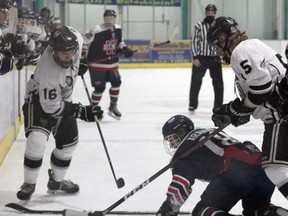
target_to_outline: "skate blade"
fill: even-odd
[[[110,116],[113,118],[117,119],[118,120],[122,119],[121,118],[121,117],[116,116],[114,113],[109,111],[108,114]]]
[[[47,192],[48,194],[53,195],[65,195],[69,196],[74,195],[79,193],[79,191],[74,193],[68,193],[64,191],[60,190],[52,190],[48,189]]]

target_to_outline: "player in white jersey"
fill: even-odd
[[[212,25],[207,34],[207,38],[209,43],[216,48],[219,56],[225,61],[230,64],[236,76],[235,84],[238,90],[240,98],[237,98],[229,103],[214,109],[212,119],[217,126],[221,124],[221,116],[227,115],[231,118],[231,122],[235,127],[249,122],[251,114],[255,119],[261,119],[264,123],[265,128],[262,146],[262,166],[270,180],[276,185],[284,197],[288,198],[288,150],[287,146],[288,134],[288,123],[279,115],[277,98],[275,101],[275,90],[286,71],[286,65],[283,61],[281,55],[261,41],[256,39],[249,39],[245,33],[237,29],[237,23],[232,17],[218,17]]]
[[[14,2],[13,0],[1,0],[0,3],[0,75],[4,75],[10,71],[12,71],[13,65],[13,59],[11,51],[9,49],[8,45],[15,35],[10,33],[8,29],[9,29],[9,23],[10,9]],[[13,16],[11,15],[10,20]],[[10,21],[13,26],[11,19]]]
[[[101,117],[103,112],[99,106],[84,106],[81,104],[74,104],[72,101],[72,92],[78,75],[80,58],[83,39],[79,32],[69,27],[64,26],[51,32],[51,37],[49,41],[49,46],[44,52],[39,61],[33,74],[27,84],[25,98],[25,103],[23,107],[25,127],[25,133],[27,140],[24,162],[24,182],[16,196],[21,200],[29,200],[35,189],[36,183],[42,162],[46,144],[49,137],[52,131],[56,146],[51,154],[49,174],[49,180],[47,186],[49,191],[55,192],[60,191],[66,193],[77,193],[79,190],[79,186],[71,181],[63,180],[68,169],[74,152],[78,142],[78,131],[76,117],[86,121],[95,121],[94,115]]]

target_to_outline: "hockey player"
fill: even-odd
[[[288,151],[287,147],[288,133],[288,123],[279,116],[278,102],[274,98],[275,93],[274,89],[282,79],[286,71],[286,66],[281,55],[261,41],[257,39],[249,39],[245,33],[238,30],[236,22],[232,17],[217,17],[207,34],[207,39],[210,44],[216,48],[218,54],[225,62],[230,63],[233,70],[236,76],[235,84],[238,90],[240,98],[237,98],[229,103],[213,109],[213,114],[212,118],[216,126],[221,124],[221,120],[222,116],[230,116],[232,124],[237,127],[250,121],[250,114],[256,119],[261,119],[264,123],[264,133],[262,147],[262,166],[270,180],[275,184],[286,199],[288,198]]]
[[[10,42],[14,37],[15,31],[13,35],[10,31],[8,34],[9,22],[9,17],[10,9],[14,2],[13,0],[1,0],[0,3],[0,75],[4,75],[10,71],[12,71],[13,65],[13,57],[8,45]]]
[[[242,200],[243,212],[244,216],[280,215],[275,212],[282,210],[287,215],[288,211],[270,204],[270,199],[274,190],[274,185],[267,177],[261,167],[261,152],[254,144],[249,141],[241,142],[223,132],[219,132],[202,146],[197,149],[184,159],[177,160],[172,169],[172,181],[169,186],[166,199],[158,211],[156,216],[176,216],[184,203],[188,198],[192,192],[192,186],[196,180],[211,181],[201,196],[201,201],[197,204],[192,213],[192,216],[197,216],[201,215],[210,216],[230,216],[229,212],[234,205],[240,200]],[[168,153],[173,154],[172,161],[177,159],[204,137],[211,133],[214,129],[209,129],[201,128],[195,129],[193,123],[188,117],[181,115],[175,115],[168,120],[162,128],[162,132],[164,140],[164,145]]]
[[[108,114],[116,119],[120,120],[122,114],[118,109],[117,105],[121,83],[121,77],[118,70],[119,61],[118,54],[123,54],[127,58],[131,57],[133,54],[132,50],[128,48],[122,38],[122,31],[121,27],[117,24],[115,24],[116,17],[116,13],[114,10],[108,9],[104,11],[104,23],[96,26],[90,29],[84,36],[84,44],[89,45],[88,54],[87,58],[88,62],[92,86],[95,88],[92,94],[92,100],[93,104],[97,105],[99,104],[106,86],[106,82],[111,82],[111,87],[109,91],[110,95],[110,103],[109,110]],[[104,61],[102,60],[108,58]]]
[[[83,39],[79,32],[69,27],[64,26],[51,33],[51,37],[49,41],[50,46],[45,50],[38,63],[35,71],[28,82],[26,88],[25,103],[23,107],[25,127],[25,132],[27,139],[24,161],[24,182],[16,196],[21,200],[28,200],[35,191],[36,183],[42,162],[46,144],[50,134],[52,133],[55,140],[56,146],[51,155],[49,174],[49,180],[47,186],[49,192],[56,192],[60,191],[69,194],[73,194],[79,192],[79,186],[71,181],[63,180],[68,169],[74,152],[78,142],[78,131],[76,117],[86,121],[95,121],[94,115],[100,118],[103,113],[99,106],[84,106],[81,104],[72,103],[72,94],[78,73]]]

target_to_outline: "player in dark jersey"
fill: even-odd
[[[274,185],[266,176],[261,166],[261,152],[253,143],[246,141],[242,143],[223,132],[219,133],[193,152],[186,159],[177,160],[172,170],[172,181],[168,188],[167,197],[157,213],[157,216],[176,216],[184,202],[187,200],[192,191],[192,186],[196,179],[210,182],[206,189],[201,196],[201,201],[197,204],[192,213],[192,216],[204,215],[207,216],[232,215],[228,213],[235,204],[242,199],[243,213],[244,216],[261,215],[279,215],[281,211],[288,215],[288,212],[284,209],[270,204],[270,199],[274,190]],[[162,129],[164,140],[164,145],[168,153],[173,154],[172,161],[179,157],[205,136],[212,132],[215,129],[194,128],[193,122],[185,116],[181,115],[177,115],[170,118],[164,125]]]
[[[104,13],[104,23],[100,25],[95,26],[88,31],[84,36],[84,45],[89,46],[88,53],[87,57],[91,80],[92,85],[94,88],[92,95],[92,102],[95,106],[99,104],[106,86],[106,82],[111,82],[111,87],[109,91],[110,97],[110,105],[108,114],[116,119],[120,120],[122,115],[117,106],[121,83],[121,77],[118,70],[119,60],[119,54],[123,54],[127,58],[131,57],[133,54],[132,50],[128,48],[122,38],[122,30],[120,25],[115,24],[116,16],[116,12],[110,9],[106,9]]]

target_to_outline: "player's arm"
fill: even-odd
[[[51,85],[51,83],[59,83],[51,81],[46,82],[42,82],[39,86],[39,92],[40,102],[41,106],[45,113],[49,115],[54,118],[58,118],[62,116],[72,116],[88,122],[92,122],[95,121],[94,115],[97,115],[97,118],[102,118],[103,112],[99,106],[92,106],[94,105],[84,106],[79,103],[75,103],[64,101],[61,94],[61,89],[60,84],[56,85]]]
[[[157,216],[176,216],[178,213],[181,207],[188,198],[190,195],[192,191],[191,187],[194,183],[195,178],[193,176],[193,167],[192,167],[183,161],[178,161],[180,162],[176,162],[175,166],[173,168],[173,175],[172,180],[168,188],[166,200],[163,202],[157,213]],[[189,172],[186,171],[189,170]]]

